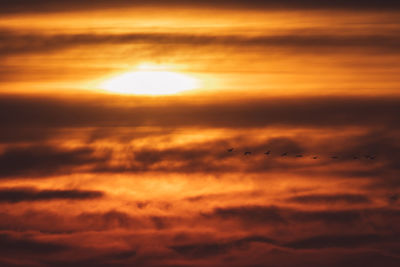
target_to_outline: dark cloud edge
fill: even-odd
[[[400,124],[400,97],[392,95],[388,96],[324,96],[285,98],[281,97],[273,97],[211,100],[206,98],[204,102],[198,102],[198,98],[188,96],[176,97],[165,97],[160,99],[137,97],[130,97],[122,98],[117,96],[93,95],[82,99],[46,97],[10,96],[2,95],[0,99],[0,124],[5,128],[29,127],[33,128],[84,127],[124,127],[147,126],[169,127],[252,128],[259,128],[271,126],[309,127],[372,126],[378,129],[387,128],[398,129]]]
[[[348,36],[337,34],[322,34],[318,32],[311,34],[309,29],[304,34],[301,30],[285,35],[264,35],[258,36],[230,35],[181,34],[173,33],[137,33],[115,34],[58,34],[51,35],[28,33],[29,31],[21,31],[13,29],[4,28],[0,30],[0,40],[2,43],[0,46],[0,55],[4,57],[10,56],[15,54],[44,53],[78,47],[87,46],[110,45],[144,45],[149,44],[153,46],[171,45],[176,46],[176,49],[183,49],[186,45],[190,50],[195,47],[219,46],[224,48],[231,47],[238,47],[242,49],[244,47],[261,50],[266,49],[296,49],[296,52],[321,50],[325,53],[332,53],[332,47],[336,50],[356,52],[359,50],[375,51],[385,53],[397,54],[400,43],[400,39],[397,31],[365,35],[356,35]]]
[[[270,10],[283,9],[296,10],[307,9],[305,10],[322,9],[332,10],[341,9],[346,9],[355,11],[364,10],[396,10],[400,8],[398,1],[390,0],[383,1],[373,0],[347,0],[329,1],[307,0],[300,1],[292,0],[283,0],[278,2],[270,0],[261,0],[241,1],[237,0],[229,1],[225,0],[215,1],[208,0],[204,1],[172,0],[160,1],[161,0],[137,1],[120,0],[112,1],[100,0],[95,3],[75,0],[65,1],[59,1],[41,0],[32,2],[28,0],[18,0],[8,1],[6,0],[1,2],[2,5],[1,14],[27,13],[40,13],[63,12],[124,8],[152,7],[153,8],[204,8],[229,9],[245,9]]]
[[[45,190],[43,189],[39,190],[35,188],[19,187],[10,187],[4,188],[0,187],[0,203],[9,203],[30,202],[41,201],[64,200],[86,200],[97,199],[103,197],[104,193],[100,191],[90,190],[79,190],[75,189],[67,190],[55,190],[49,189]]]

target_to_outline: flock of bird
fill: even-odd
[[[367,159],[373,160],[377,157],[374,155],[364,155],[364,158]],[[250,151],[246,151],[242,154],[245,156],[253,155],[252,154],[252,152]],[[289,152],[285,152],[279,155],[282,157],[284,157],[289,156]],[[352,158],[355,160],[360,159],[363,157],[356,155],[352,156]],[[294,156],[297,158],[301,158],[305,156],[302,154],[295,154]],[[267,156],[271,155],[271,151],[269,150],[263,153],[264,154]],[[234,152],[234,148],[230,148],[226,150],[230,153]],[[334,155],[329,158],[333,159],[339,159],[339,156]],[[315,160],[321,158],[318,156],[312,156],[311,158]]]

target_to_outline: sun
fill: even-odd
[[[116,76],[101,83],[100,88],[112,93],[135,95],[169,95],[176,94],[185,91],[195,89],[199,87],[199,81],[191,76],[182,73],[164,70],[165,68],[150,66],[139,66],[135,71],[129,72]]]

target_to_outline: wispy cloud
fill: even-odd
[[[27,0],[19,0],[10,2],[3,3],[2,13],[21,13],[25,12],[34,13],[39,13],[67,11],[89,10],[119,8],[156,7],[164,8],[169,7],[189,7],[228,8],[277,9],[347,9],[351,10],[380,9],[398,9],[399,5],[397,1],[389,0],[385,1],[371,0],[364,1],[358,0],[329,2],[312,0],[301,1],[285,0],[278,2],[268,0],[236,1],[206,1],[196,2],[184,0],[173,0],[161,1],[153,0],[144,2],[138,1],[119,0],[114,1],[112,5],[107,1],[103,0],[91,4],[75,0],[69,1],[57,1],[41,0],[34,4]]]
[[[400,41],[397,32],[392,32],[370,35],[346,35],[333,33],[322,35],[318,32],[313,34],[310,30],[303,33],[301,30],[285,35],[261,35],[257,36],[235,35],[217,35],[166,33],[137,33],[115,34],[72,34],[54,35],[28,34],[11,30],[3,29],[0,33],[0,38],[3,42],[0,46],[0,55],[7,56],[15,54],[38,53],[46,53],[59,50],[85,46],[116,45],[120,44],[131,45],[140,45],[147,44],[152,46],[173,45],[175,49],[180,49],[184,50],[186,45],[188,49],[210,46],[213,47],[219,46],[223,49],[236,47],[242,49],[245,47],[250,48],[267,50],[272,48],[287,49],[296,49],[297,52],[311,52],[319,49],[325,53],[333,52],[332,47],[336,50],[341,49],[344,53],[346,49],[352,52],[362,49],[371,50],[384,53],[393,53],[397,54]]]
[[[63,200],[80,200],[101,198],[103,195],[103,193],[99,191],[83,190],[39,190],[32,188],[20,188],[0,188],[0,202],[12,203],[25,202],[40,201]]]

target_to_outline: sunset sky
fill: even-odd
[[[149,267],[249,267],[399,267],[400,260],[400,0],[340,0],[336,1],[308,0],[189,1],[183,0],[112,1],[56,0],[0,0],[0,266]]]

